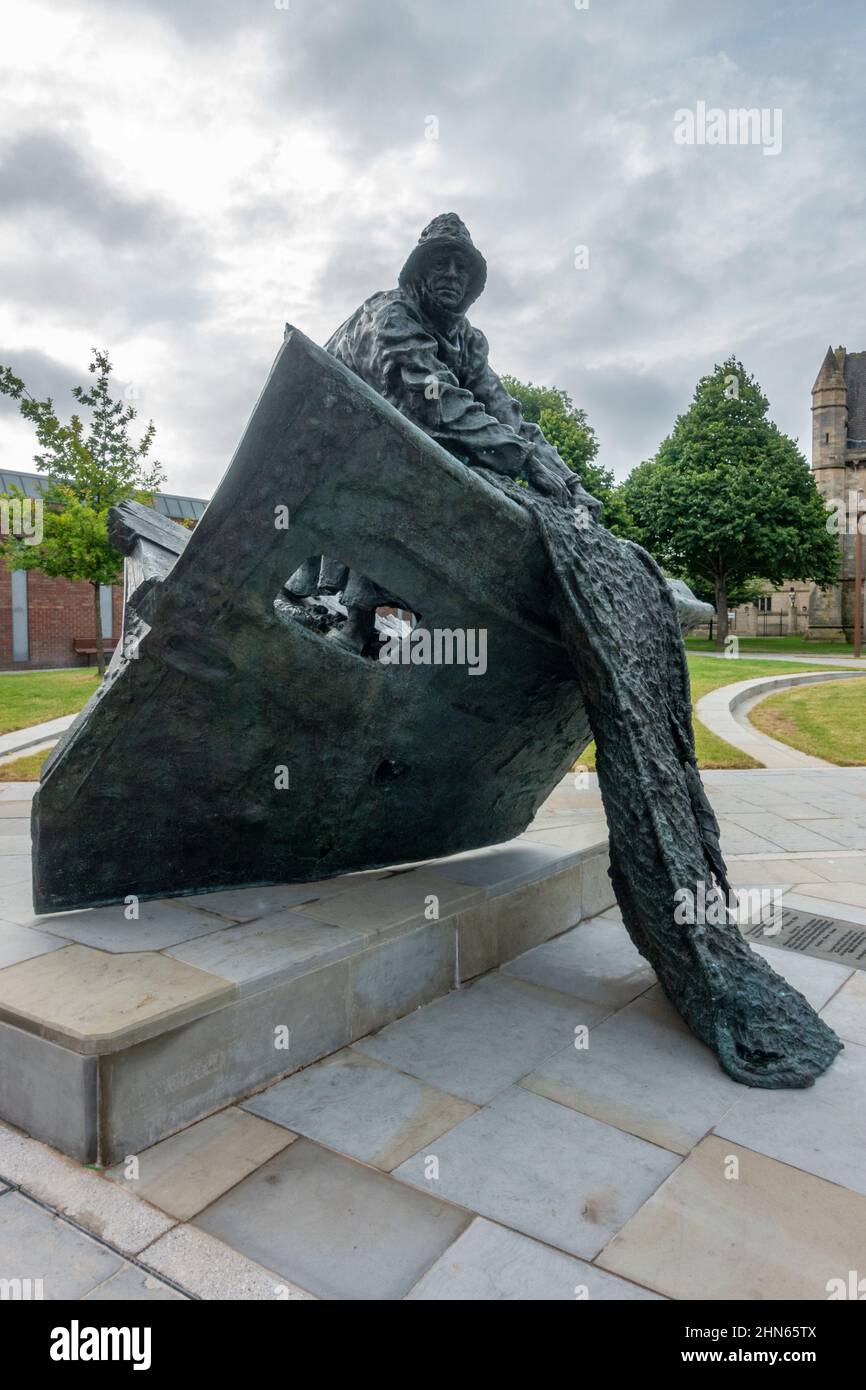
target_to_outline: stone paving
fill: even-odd
[[[6,1125],[0,1134],[0,1278],[43,1279],[45,1298],[286,1300],[304,1298],[414,1300],[824,1299],[828,1282],[866,1266],[866,959],[824,960],[765,944],[758,948],[828,1019],[845,1040],[845,1051],[813,1088],[799,1092],[750,1091],[731,1082],[673,1013],[612,908],[358,1042],[217,1112],[103,1173],[88,1169]],[[741,886],[779,886],[788,904],[866,925],[866,769],[706,773],[734,880]],[[569,831],[553,801],[528,833],[544,843]],[[0,835],[18,859],[19,818],[8,798],[0,802]]]

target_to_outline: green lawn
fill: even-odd
[[[780,674],[802,673],[809,668],[802,663],[754,661],[742,658],[726,660],[689,651],[688,656],[693,705],[706,694],[719,687],[758,677]],[[705,728],[699,721],[695,720],[695,738],[698,766],[703,769],[716,768],[748,768],[760,766],[755,761]],[[578,761],[594,769],[595,763],[595,749],[593,743]],[[860,686],[859,680],[849,684]],[[834,669],[824,666],[825,671]]]
[[[841,766],[866,766],[866,678],[859,680],[829,682],[819,685],[786,691],[769,697],[754,708],[749,717],[759,730],[801,751]]]
[[[23,755],[19,758],[0,766],[0,782],[38,781],[43,763],[52,749],[44,749],[37,752]]]
[[[781,658],[790,653],[822,656],[849,657],[853,656],[853,645],[849,643],[836,643],[811,641],[799,636],[784,636],[776,638],[756,637],[739,637],[739,647],[741,652],[765,652]],[[690,652],[711,652],[716,650],[715,643],[703,638],[685,638],[685,645]]]
[[[75,713],[82,708],[98,686],[98,673],[96,669],[80,668],[69,670],[0,674],[0,733],[8,733],[65,715]]]

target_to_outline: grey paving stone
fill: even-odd
[[[747,830],[721,815],[719,821],[722,851],[726,857],[747,854],[766,854],[779,853],[782,847],[773,841],[751,831]]]
[[[588,1047],[579,1051],[572,1045],[546,1060],[522,1082],[529,1090],[684,1156],[723,1117],[740,1096],[742,1089],[723,1073],[712,1053],[694,1036],[664,999],[638,999],[591,1031]]]
[[[829,841],[828,845],[821,846],[821,848],[832,848],[834,845],[851,849],[866,850],[866,820],[861,816],[859,822],[852,819],[828,818],[820,820],[799,822],[803,827],[821,835]]]
[[[78,1299],[121,1268],[122,1258],[18,1192],[8,1192],[0,1199],[0,1279],[42,1279],[42,1297],[50,1301]]]
[[[190,1225],[178,1225],[157,1240],[141,1254],[141,1262],[199,1298],[210,1301],[302,1301],[311,1299],[311,1294],[289,1283],[280,1275],[257,1264],[223,1242]]]
[[[132,1166],[127,1159],[103,1175],[134,1196],[148,1201],[181,1220],[187,1220],[294,1140],[295,1136],[279,1126],[230,1106],[134,1156],[136,1163]]]
[[[340,1049],[351,1042],[349,1020],[349,962],[343,958],[256,994],[245,995],[215,1012],[135,1046],[100,1058],[100,1101],[105,1162],[118,1163],[129,1151],[140,1152],[184,1125],[192,1123],[259,1086]]]
[[[327,1150],[301,1138],[194,1219],[195,1226],[218,1237],[247,1256],[320,1297],[363,1300],[402,1299],[469,1221],[468,1214]]]
[[[503,967],[503,973],[613,1008],[620,1008],[650,987],[655,981],[655,974],[633,945],[624,927],[607,919],[596,918],[584,921],[567,933],[530,951]]]
[[[338,926],[359,929],[372,936],[404,931],[424,925],[434,897],[440,919],[484,899],[484,891],[460,881],[452,881],[445,875],[440,877],[425,865],[420,869],[392,875],[379,880],[359,884],[345,891],[327,897],[303,910],[310,918]]]
[[[0,838],[15,835],[25,837],[29,847],[30,827],[29,815],[18,817],[0,816]]]
[[[474,1112],[474,1106],[391,1068],[351,1048],[282,1081],[244,1103],[243,1109],[305,1135],[330,1148],[389,1171]]]
[[[750,834],[771,841],[786,851],[798,852],[818,850],[831,850],[837,842],[831,828],[824,830],[822,826],[832,827],[835,823],[831,817],[813,821],[790,819],[771,813],[767,808],[747,813],[734,813],[726,815],[725,819],[739,826]]]
[[[29,821],[31,809],[30,799],[17,801],[4,801],[0,800],[0,819],[24,819],[29,826]]]
[[[564,867],[576,857],[574,852],[553,846],[540,845],[521,839],[506,844],[459,854],[430,868],[429,875],[485,889],[490,897],[544,877]]]
[[[126,1265],[116,1274],[112,1276],[85,1295],[84,1301],[187,1301],[186,1296],[145,1271],[131,1265]]]
[[[569,997],[499,974],[445,997],[357,1044],[358,1050],[428,1082],[453,1095],[481,1104],[537,1066],[539,1062],[573,1040],[576,1025],[592,1026],[609,1011],[606,1007]]]
[[[285,910],[246,924],[224,927],[209,935],[172,947],[164,953],[236,984],[242,994],[259,987],[263,981],[275,983],[310,971],[325,963],[358,952],[367,941],[367,934],[359,929],[337,927],[314,920],[298,912]]]
[[[167,902],[157,900],[139,902],[137,919],[127,920],[123,904],[75,912],[45,916],[38,919],[38,929],[77,943],[113,953],[156,951],[220,930],[220,921],[207,913],[181,909]]]
[[[9,834],[0,836],[0,860],[7,857],[29,857],[31,852],[30,833],[14,835]]]
[[[866,1049],[848,1041],[827,1072],[805,1091],[748,1091],[716,1127],[717,1133],[734,1142],[861,1194],[866,1194]]]
[[[12,886],[22,883],[29,883],[31,879],[31,862],[30,855],[17,854],[0,857],[0,887]]]
[[[593,1259],[611,1237],[678,1166],[680,1158],[640,1139],[517,1087],[506,1092],[394,1171],[396,1177],[582,1258]],[[429,1159],[438,1160],[438,1179],[427,1176],[435,1169]]]
[[[854,1042],[866,1048],[866,971],[856,970],[841,990],[835,996],[824,1010],[823,1016],[827,1023],[845,1040]]]
[[[172,900],[175,906],[194,911],[198,909],[208,911],[235,922],[248,922],[291,908],[314,902],[380,877],[383,871],[374,871],[369,874],[344,875],[334,879],[302,884],[266,885],[244,889],[228,889],[206,894]]]
[[[593,1266],[504,1227],[478,1217],[441,1257],[408,1295],[410,1301],[617,1301],[660,1300],[660,1295],[602,1272]]]
[[[32,881],[29,875],[17,883],[0,886],[0,919],[21,925],[37,925],[46,920],[46,916],[37,917],[34,913],[32,899]]]
[[[0,969],[19,962],[60,948],[67,944],[64,940],[38,933],[27,927],[0,921]]]
[[[11,1182],[23,1187],[33,1196],[127,1254],[136,1254],[171,1226],[172,1220],[145,1202],[137,1199],[45,1145],[2,1125],[0,1129],[0,1174]]]
[[[713,1136],[706,1138],[615,1237],[596,1261],[601,1266],[679,1300],[731,1300],[762,1303],[766,1300],[827,1301],[829,1279],[841,1278],[847,1286],[849,1270],[863,1270],[862,1255],[866,1238],[866,1198]]]
[[[31,801],[39,786],[39,782],[9,782],[0,785],[0,800],[12,802],[19,801]]]

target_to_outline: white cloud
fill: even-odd
[[[577,11],[569,0],[374,1],[294,0],[285,12],[261,0],[129,0],[123,7],[100,0],[26,0],[5,20],[0,131],[0,361],[47,359],[46,381],[83,377],[91,346],[109,346],[121,380],[136,383],[142,413],[158,423],[158,451],[178,492],[209,494],[224,468],[289,319],[321,342],[366,295],[390,285],[420,228],[437,212],[453,208],[463,215],[490,263],[489,288],[472,314],[488,334],[497,368],[565,387],[588,409],[602,441],[602,459],[622,474],[656,447],[702,373],[733,350],[759,376],[781,428],[808,440],[809,388],[829,340],[866,347],[857,290],[861,277],[862,98],[836,42],[841,23],[852,55],[864,23],[854,4],[774,6],[737,0],[720,7],[624,0]],[[680,148],[673,143],[673,112],[700,99],[716,105],[782,107],[784,151],[773,160],[756,148]],[[7,408],[0,413],[0,461],[28,467],[28,435]],[[574,270],[577,243],[590,246],[590,270]],[[425,140],[424,121],[436,114],[440,140]]]

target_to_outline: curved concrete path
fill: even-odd
[[[781,690],[814,683],[864,677],[866,670],[856,669],[848,671],[814,671],[802,674],[791,674],[755,678],[720,687],[699,699],[695,712],[699,721],[711,731],[765,767],[774,769],[827,768],[835,765],[791,747],[759,731],[748,719],[749,712],[766,697]]]

